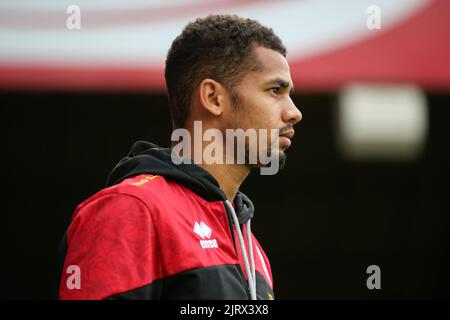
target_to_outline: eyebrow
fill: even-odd
[[[267,85],[278,85],[284,89],[289,87],[290,86],[289,82],[280,78],[276,78],[268,82]],[[289,92],[290,96],[292,93],[293,95],[294,89],[293,85],[291,89]]]

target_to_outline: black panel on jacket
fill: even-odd
[[[148,285],[123,293],[111,296],[107,298],[112,300],[125,299],[137,299],[141,300],[154,299],[183,300],[248,300],[249,296],[245,290],[247,287],[244,277],[239,265],[222,265],[217,266],[195,269],[183,272],[176,275],[155,281]]]

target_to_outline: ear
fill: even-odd
[[[199,101],[201,106],[204,110],[212,115],[216,116],[220,116],[223,112],[225,107],[226,102],[227,92],[226,88],[220,83],[212,79],[207,78],[202,80],[198,88],[199,97]]]

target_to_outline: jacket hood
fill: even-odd
[[[199,166],[185,163],[178,164],[172,163],[171,148],[162,148],[154,144],[143,141],[135,142],[127,156],[121,159],[109,175],[106,185],[108,187],[117,184],[126,179],[141,174],[151,174],[164,176],[167,179],[172,180],[186,187],[208,201],[226,201],[226,195],[221,189],[216,179],[208,172]],[[233,202],[236,213],[240,224],[245,223],[253,217],[254,207],[250,199],[239,190]]]

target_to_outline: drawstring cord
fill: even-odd
[[[236,213],[230,202],[227,199],[225,202],[230,210],[232,215],[233,220],[237,230],[240,245],[246,271],[251,300],[256,300],[256,291],[255,266],[253,252],[250,225],[250,219],[247,223],[247,237],[249,247],[250,259],[250,263],[247,254],[247,250],[246,250],[242,233]],[[251,262],[251,268],[250,266]]]
[[[246,227],[247,231],[247,235],[249,250],[250,261],[252,273],[253,285],[254,295],[256,298],[256,280],[255,263],[253,249],[251,231],[251,222],[250,218],[247,222]]]

